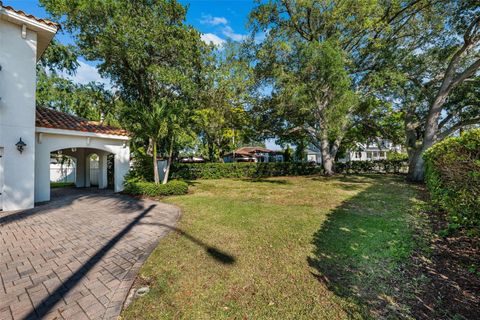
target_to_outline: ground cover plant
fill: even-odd
[[[293,177],[246,179],[198,180],[191,187],[193,192],[186,196],[167,198],[167,201],[182,207],[183,215],[178,225],[167,238],[162,241],[143,267],[137,281],[139,285],[148,285],[152,288],[148,294],[134,301],[123,313],[123,319],[168,319],[175,318],[198,319],[321,319],[363,318],[372,316],[411,317],[409,307],[403,302],[410,293],[410,283],[400,271],[418,246],[415,229],[422,221],[411,209],[417,202],[417,190],[399,177],[384,175],[329,177]]]
[[[53,188],[59,188],[70,187],[74,187],[75,185],[75,183],[71,182],[50,182],[50,187]]]
[[[165,184],[157,184],[153,182],[149,182],[141,181],[134,179],[126,180],[124,192],[128,194],[135,195],[141,195],[151,197],[167,196],[176,195],[183,195],[188,193],[188,185],[185,181],[173,180]]]

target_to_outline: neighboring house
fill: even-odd
[[[231,153],[224,155],[224,162],[228,163],[229,162],[271,162],[276,160],[275,158],[278,152],[261,147],[243,147],[238,149]]]
[[[363,144],[361,143],[356,143],[356,148],[347,151],[345,157],[339,159],[340,162],[359,161],[364,161],[383,160],[387,159],[387,152],[391,151],[398,152],[402,152],[402,147],[399,145],[395,145],[389,141],[385,140],[378,140],[380,141],[371,142]],[[312,145],[309,145],[306,151],[306,160],[309,162],[315,162],[320,164],[322,161],[321,153],[319,149]]]
[[[204,163],[205,161],[206,160],[202,157],[197,157],[194,156],[190,157],[182,157],[178,159],[178,162],[181,163]]]
[[[35,202],[50,201],[50,164],[51,154],[61,152],[76,159],[75,183],[77,187],[90,186],[90,155],[97,154],[99,163],[98,178],[99,189],[107,187],[107,157],[114,154],[114,191],[123,190],[123,178],[129,169],[130,153],[128,144],[129,140],[127,131],[45,108],[36,108],[35,96],[36,84],[36,64],[58,30],[59,24],[32,16],[8,6],[3,6],[0,1],[0,210],[15,210],[32,208]]]

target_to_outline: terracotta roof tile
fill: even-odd
[[[42,127],[46,128],[70,130],[95,133],[115,135],[128,136],[129,134],[126,130],[105,125],[103,125],[98,122],[92,121],[65,113],[48,108],[40,107],[36,107],[36,127]]]
[[[2,7],[6,10],[12,11],[17,14],[21,15],[30,19],[36,20],[37,22],[42,23],[49,26],[54,27],[58,29],[60,28],[60,25],[59,24],[46,19],[39,18],[20,10],[17,10],[10,6],[0,6]]]
[[[234,152],[239,153],[243,153],[252,154],[257,152],[264,153],[273,153],[274,151],[261,147],[243,147],[238,149]]]

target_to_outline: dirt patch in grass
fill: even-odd
[[[412,311],[416,319],[478,319],[480,315],[480,237],[468,237],[463,231],[447,237],[437,236],[447,227],[446,214],[439,212],[429,212],[428,214],[432,229],[431,242],[427,253],[418,252],[414,255],[412,267],[408,270],[409,278],[424,278],[422,287],[410,302],[412,306]]]

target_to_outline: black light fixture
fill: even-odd
[[[16,144],[17,150],[21,153],[23,152],[25,147],[27,146],[22,140],[22,138],[20,138],[20,139]]]

